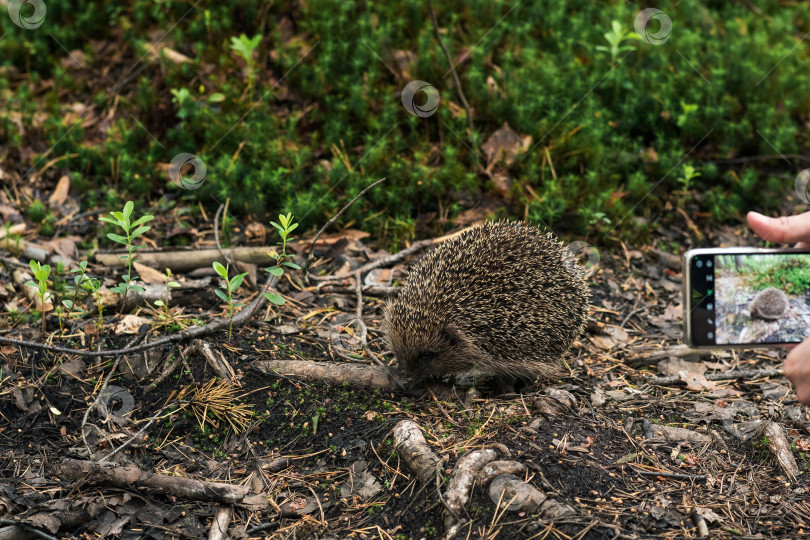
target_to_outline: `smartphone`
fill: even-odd
[[[810,336],[810,250],[794,248],[779,249],[735,248],[704,248],[689,250],[684,256],[683,302],[684,310],[685,340],[689,346],[697,348],[765,347],[784,346],[798,343]]]

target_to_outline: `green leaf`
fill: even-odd
[[[220,289],[216,289],[215,292],[217,296],[221,299],[226,302],[229,302],[229,299],[227,295]]]
[[[268,272],[272,275],[277,277],[281,277],[284,273],[283,269],[279,267],[270,267],[266,268],[267,273]]]
[[[108,233],[107,236],[112,241],[126,245],[129,243],[127,239],[127,238],[117,234],[112,233]]]
[[[284,305],[286,301],[277,293],[272,292],[264,293],[264,297],[270,302],[276,305]]]
[[[62,304],[69,309],[72,309],[73,305],[74,305],[72,300],[70,300],[64,299],[66,300],[62,300]]]
[[[302,268],[298,265],[294,263],[285,261],[286,262],[282,262],[282,265],[287,266],[294,269],[299,270]]]
[[[284,227],[273,221],[270,221],[270,224],[274,227],[280,231],[284,231]]]
[[[154,215],[145,215],[140,218],[131,224],[132,227],[136,227],[141,224],[151,220],[154,219]]]
[[[134,202],[132,201],[128,201],[125,205],[123,211],[123,220],[128,220],[134,208]]]
[[[144,292],[145,290],[144,288],[138,285],[135,285],[131,284],[127,287],[131,290],[133,290],[137,292]]]
[[[34,260],[30,260],[29,262],[29,266],[33,274],[36,275],[36,274],[40,267],[40,263],[39,262]]]
[[[133,231],[131,234],[131,238],[133,238],[133,239],[138,236],[149,230],[150,230],[151,227],[147,226],[141,226]]]
[[[221,93],[214,93],[209,96],[208,101],[212,103],[217,103],[225,101],[225,95]]]
[[[219,276],[223,278],[223,279],[227,279],[227,276],[228,272],[226,268],[217,261],[212,262],[213,266],[213,267]]]
[[[119,221],[112,218],[104,216],[98,218],[98,220],[104,222],[109,223],[115,225],[119,225]]]
[[[230,287],[231,291],[234,291],[240,287],[244,279],[244,277],[248,275],[248,273],[244,273],[233,277],[230,282]]]
[[[178,282],[170,281],[167,285],[172,288],[180,287],[181,286]]]
[[[28,280],[30,281],[25,282],[25,285],[31,287],[37,287],[37,285],[34,281]]]

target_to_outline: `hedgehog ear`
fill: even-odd
[[[440,335],[442,340],[448,344],[452,347],[454,347],[460,342],[461,338],[461,334],[459,330],[451,324],[446,324],[442,329]]]

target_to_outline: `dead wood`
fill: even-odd
[[[214,517],[209,534],[209,540],[224,540],[228,538],[227,533],[228,527],[230,523],[233,512],[233,507],[230,505],[221,505],[218,509]]]
[[[138,262],[152,268],[159,269],[171,268],[173,273],[179,273],[188,272],[200,268],[210,268],[215,260],[224,263],[228,262],[217,249],[188,249],[190,250],[153,252],[137,251]],[[276,252],[276,247],[256,246],[252,247],[241,247],[227,248],[223,251],[232,259],[238,263],[243,263],[255,265],[266,265],[275,262],[267,252]],[[107,267],[114,268],[122,267],[126,264],[120,253],[96,253],[95,261]]]
[[[490,485],[489,494],[491,500],[500,507],[510,511],[531,512],[537,512],[542,519],[554,520],[575,514],[574,508],[558,501],[513,475],[505,474],[495,478]]]
[[[394,448],[408,466],[416,475],[422,484],[429,486],[435,484],[438,474],[438,470],[441,465],[442,460],[429,446],[418,424],[411,420],[402,420],[393,428]]]
[[[491,449],[468,452],[459,459],[448,481],[445,496],[445,530],[450,530],[454,523],[459,520],[463,513],[464,508],[469,500],[473,487],[480,472],[484,466],[498,458],[498,452]]]
[[[505,474],[520,476],[524,475],[527,469],[525,465],[516,461],[508,460],[496,460],[486,464],[477,475],[479,484],[483,486],[487,485],[498,476]]]
[[[680,344],[664,348],[660,348],[656,347],[651,349],[647,346],[639,350],[633,351],[624,359],[624,363],[632,367],[640,367],[652,365],[656,365],[659,361],[672,357],[681,358],[693,356],[696,359],[701,356],[708,356],[712,353],[706,350],[689,348],[687,345]]]
[[[284,375],[298,377],[305,380],[321,382],[336,385],[347,383],[356,386],[380,389],[398,389],[398,379],[391,369],[381,366],[374,366],[362,364],[349,364],[334,362],[324,362],[293,360],[265,360],[253,363],[253,368],[270,375]]]
[[[252,493],[248,487],[217,482],[211,482],[165,475],[142,470],[133,464],[123,466],[113,463],[97,463],[81,460],[63,459],[57,467],[57,473],[62,479],[148,493],[153,496],[162,495],[184,499],[211,501],[234,505],[254,510],[260,510],[268,507],[267,497]]]
[[[737,370],[720,373],[713,373],[705,375],[706,380],[711,381],[719,381],[745,379],[756,379],[782,376],[783,372],[781,368],[773,368],[769,369],[749,370]],[[657,385],[670,385],[678,382],[682,382],[683,378],[678,375],[673,376],[657,377],[648,380],[649,383]]]
[[[766,438],[769,449],[776,457],[780,466],[785,473],[791,480],[795,480],[798,475],[801,474],[783,426],[773,421],[764,421],[758,431],[761,436]]]

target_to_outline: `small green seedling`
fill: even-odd
[[[169,306],[170,294],[170,288],[180,287],[179,283],[172,280],[173,275],[171,271],[168,267],[162,277],[166,285],[166,290],[165,301],[159,299],[154,302],[154,305],[158,307],[155,310],[156,317],[160,319],[165,324],[177,322]]]
[[[688,195],[692,187],[692,180],[702,175],[695,167],[689,164],[684,164],[682,168],[682,174],[678,179],[681,189],[682,195],[681,208],[684,208],[687,200]]]
[[[69,320],[76,303],[78,293],[83,283],[90,278],[86,275],[87,261],[80,261],[78,264],[79,268],[71,269],[71,273],[78,274],[73,277],[74,285],[66,284],[66,289],[72,292],[71,297],[63,299],[61,303],[67,310],[64,317]]]
[[[228,341],[230,342],[232,338],[232,324],[234,307],[239,307],[234,305],[233,300],[233,292],[240,287],[247,273],[243,273],[235,276],[229,279],[229,268],[222,265],[218,261],[213,261],[213,267],[217,273],[224,281],[223,286],[215,291],[218,297],[227,303],[229,310],[229,330]]]
[[[248,38],[244,33],[237,37],[231,37],[231,49],[246,62],[245,72],[248,80],[248,95],[252,97],[252,92],[254,87],[257,71],[256,63],[253,56],[255,50],[261,42],[261,35],[256,35],[252,38]]]
[[[103,311],[102,298],[100,293],[101,283],[99,279],[86,277],[81,283],[80,286],[84,289],[90,292],[94,299],[97,307],[98,312],[97,329],[99,334],[101,333],[103,326]]]
[[[111,212],[112,217],[99,217],[100,221],[116,225],[122,229],[126,236],[110,233],[106,236],[113,241],[125,245],[127,249],[127,254],[120,257],[127,261],[127,275],[120,284],[110,290],[123,295],[122,307],[128,290],[143,292],[143,288],[137,285],[137,276],[132,277],[132,266],[135,261],[133,255],[134,251],[143,246],[134,246],[132,243],[134,239],[148,231],[150,227],[143,224],[153,219],[153,215],[145,215],[133,222],[130,219],[134,206],[133,201],[127,201],[122,212]]]
[[[285,215],[279,214],[279,220],[280,224],[272,221],[270,222],[273,227],[277,229],[282,240],[279,244],[281,247],[281,253],[273,252],[267,252],[276,262],[276,265],[264,269],[277,278],[283,276],[285,266],[294,269],[301,269],[298,265],[286,260],[289,256],[287,254],[286,249],[288,242],[294,238],[288,235],[297,228],[298,224],[293,221],[292,213]],[[276,305],[283,305],[285,302],[284,298],[276,292],[265,292],[264,297],[270,302]]]
[[[179,283],[171,280],[172,276],[171,270],[168,267],[163,275],[164,281],[166,285],[166,298],[165,302],[161,300],[155,300],[155,306],[164,307],[167,311],[169,304],[170,288],[180,287]]]
[[[601,45],[595,47],[596,51],[609,52],[611,56],[611,62],[615,65],[621,53],[634,50],[634,47],[627,45],[622,45],[623,42],[630,39],[641,40],[640,36],[634,32],[627,32],[619,21],[613,20],[611,24],[611,31],[605,33],[604,38],[609,43],[609,48]]]
[[[38,288],[36,294],[39,300],[38,310],[40,311],[42,322],[42,333],[45,334],[46,330],[46,312],[49,311],[47,304],[51,296],[47,289],[47,281],[50,275],[51,268],[50,265],[42,265],[37,261],[31,260],[29,266],[37,283],[33,281],[26,282],[26,285]]]

